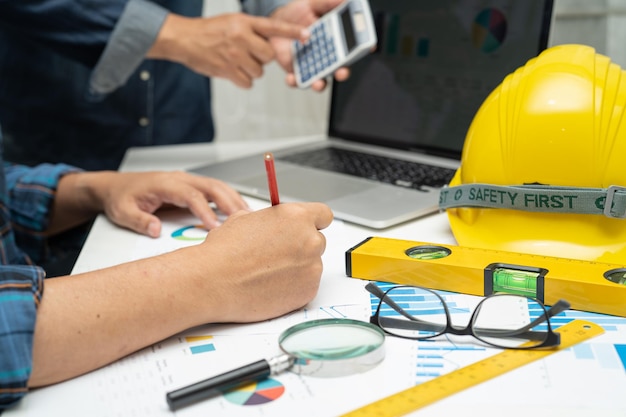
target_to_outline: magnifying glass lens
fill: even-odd
[[[384,336],[375,329],[355,324],[338,322],[320,326],[318,322],[314,327],[306,327],[284,336],[281,345],[284,351],[300,359],[320,359],[324,360],[347,359],[361,356],[379,348],[384,341]]]
[[[348,319],[321,319],[298,324],[286,330],[279,338],[279,345],[281,349],[295,360],[291,371],[299,374],[326,377],[342,376],[366,371],[377,365],[384,357],[384,332],[378,327],[366,322]]]

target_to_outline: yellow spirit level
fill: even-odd
[[[483,296],[498,292],[517,294],[534,298],[548,305],[552,305],[560,299],[566,299],[574,309],[626,317],[626,266],[620,265],[553,257],[420,242],[377,237],[369,237],[346,252],[346,275],[355,278],[420,286],[433,289]]]

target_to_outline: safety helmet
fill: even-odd
[[[581,45],[562,45],[549,48],[506,77],[500,85],[490,94],[474,117],[465,140],[460,166],[450,183],[440,193],[440,208],[447,210],[451,229],[459,245],[499,250],[626,264],[626,86],[626,73],[607,57],[596,53],[593,48]]]

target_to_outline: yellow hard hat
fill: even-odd
[[[440,207],[447,210],[451,229],[459,245],[492,249],[625,264],[626,260],[626,73],[607,57],[596,53],[593,48],[581,45],[563,45],[549,48],[506,77],[481,106],[468,131],[464,145],[460,167],[448,186],[440,193]]]

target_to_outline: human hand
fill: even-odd
[[[222,226],[211,231],[203,243],[185,250],[189,260],[200,274],[196,282],[202,289],[197,289],[203,307],[197,312],[204,315],[197,319],[199,323],[214,322],[252,322],[276,317],[302,307],[316,295],[322,271],[322,256],[326,244],[325,237],[319,230],[325,228],[331,223],[333,216],[331,211],[326,205],[319,203],[286,203],[250,213],[241,212],[229,217]],[[220,279],[208,279],[209,275]]]
[[[173,206],[187,208],[209,229],[215,228],[220,224],[215,213],[207,202],[214,202],[218,209],[228,215],[241,210],[248,210],[248,206],[238,193],[222,181],[195,175],[180,171],[173,172],[151,172],[125,173],[111,172],[93,174],[104,176],[91,183],[94,188],[94,193],[101,203],[104,212],[110,220],[119,225],[152,237],[159,237],[161,229],[161,221],[153,213],[162,206]]]
[[[56,278],[46,284],[46,294],[38,308],[33,351],[33,371],[29,380],[30,387],[49,385],[88,372],[187,329],[208,323],[254,322],[277,317],[302,307],[312,300],[318,291],[322,269],[322,257],[326,244],[325,236],[318,232],[332,222],[332,211],[321,203],[286,203],[255,212],[238,212],[227,219],[221,227],[211,230],[203,243],[102,269]],[[138,184],[143,182],[147,189],[162,189],[152,181],[171,181],[159,174],[84,173],[67,175],[66,191],[73,194],[82,183],[98,181],[113,182],[112,188],[123,187],[123,182]],[[189,188],[185,183],[196,183],[187,175],[175,174],[179,187]],[[80,197],[82,203],[92,202]],[[142,195],[131,191],[130,195]]]
[[[307,27],[314,23],[317,19],[343,2],[343,0],[295,0],[279,8],[273,13],[271,17],[284,22],[296,23]],[[289,86],[296,87],[296,82],[293,67],[292,49],[291,48],[292,40],[283,38],[277,38],[275,37],[271,39],[271,43],[274,48],[277,61],[286,72],[286,82]],[[344,81],[349,77],[350,73],[348,67],[342,67],[335,72],[334,77],[337,81]],[[316,91],[323,91],[327,84],[325,80],[317,80],[310,87]]]
[[[146,56],[150,58],[165,59],[180,63],[203,75],[228,79],[238,86],[244,88],[251,88],[253,79],[261,77],[263,73],[263,66],[275,58],[275,53],[268,39],[272,37],[278,39],[284,38],[286,42],[295,39],[306,40],[309,35],[305,27],[298,23],[260,17],[255,17],[240,13],[233,13],[207,18],[189,18],[174,14],[169,14],[164,23],[155,43]]]

